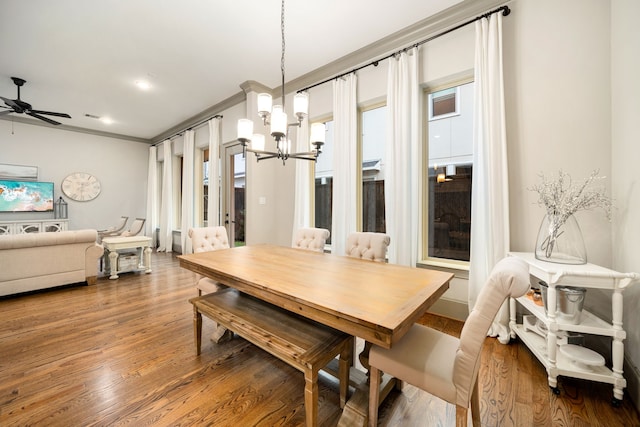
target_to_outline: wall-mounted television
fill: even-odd
[[[27,181],[5,180],[0,180],[0,212],[48,212],[53,211],[54,193],[54,182],[49,182]]]

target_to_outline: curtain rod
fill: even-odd
[[[407,51],[412,48],[416,47],[438,38],[463,27],[481,19],[486,18],[495,13],[502,12],[503,16],[507,16],[510,14],[510,10],[508,6],[503,6],[496,9],[476,17],[468,21],[423,40],[416,43],[410,46],[373,61],[364,65],[355,68],[351,70],[304,88],[297,91],[299,93],[348,75],[367,67],[372,66],[378,66],[379,62],[390,58]]]
[[[215,114],[192,125],[165,138],[161,141],[155,143],[150,146],[156,146],[165,141],[180,135],[181,134],[187,131],[192,130],[197,127],[198,127],[203,124],[214,118],[218,118],[222,119],[224,117],[223,116],[219,114]]]

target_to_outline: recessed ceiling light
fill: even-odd
[[[138,88],[145,91],[150,89],[151,88],[151,84],[148,81],[144,80],[137,80],[135,83]]]
[[[102,122],[105,124],[109,125],[113,123],[113,120],[111,118],[107,117],[101,117],[100,120]]]

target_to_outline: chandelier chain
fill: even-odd
[[[281,5],[281,63],[282,85],[282,105],[284,111],[285,101],[285,41],[285,0],[282,0]]]

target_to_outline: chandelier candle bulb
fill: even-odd
[[[271,122],[271,135],[275,137],[281,137],[286,134],[287,126],[287,115],[284,111],[282,105],[276,105],[272,107]]]
[[[253,133],[253,122],[249,119],[239,119],[237,126],[237,139],[245,142],[250,141]]]
[[[311,125],[310,136],[310,140],[312,144],[318,142],[325,142],[325,136],[326,132],[324,123],[314,123]]]
[[[297,117],[301,122],[308,113],[308,104],[309,102],[307,93],[297,93],[294,97],[294,113]]]
[[[259,93],[257,99],[257,104],[258,112],[261,117],[267,117],[270,115],[272,107],[272,98],[270,94],[266,93]]]

